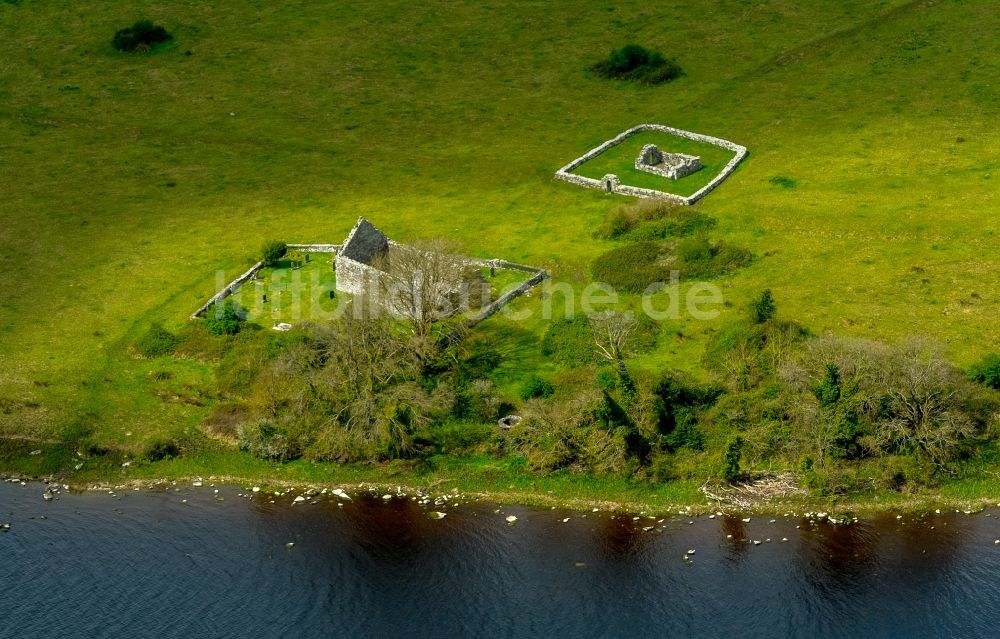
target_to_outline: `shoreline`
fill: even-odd
[[[180,487],[207,489],[219,487],[237,487],[251,493],[255,486],[261,495],[318,494],[341,490],[352,497],[362,493],[426,497],[430,499],[456,499],[506,506],[513,505],[583,512],[610,512],[664,516],[743,515],[804,516],[819,513],[849,521],[851,517],[868,519],[887,514],[924,514],[939,510],[953,510],[957,513],[975,514],[989,507],[1000,507],[1000,498],[956,498],[935,494],[896,495],[897,500],[883,501],[880,495],[866,496],[862,495],[848,496],[833,500],[823,497],[803,497],[762,502],[751,508],[738,508],[708,501],[662,505],[634,499],[606,499],[568,496],[514,489],[502,490],[465,490],[457,486],[447,489],[443,485],[455,482],[449,479],[420,482],[387,481],[333,482],[307,482],[274,478],[251,478],[232,475],[197,475],[151,478],[134,478],[118,482],[105,480],[79,481],[69,478],[31,476],[26,474],[0,472],[0,482],[55,486],[57,490],[75,493],[157,491]]]

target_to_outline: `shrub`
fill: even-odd
[[[503,402],[494,385],[491,381],[483,379],[472,381],[461,394],[460,413],[467,418],[479,422],[494,422],[499,418]]]
[[[607,367],[600,367],[596,374],[596,382],[599,389],[605,393],[610,393],[614,391],[617,386],[618,376],[614,368]]]
[[[158,323],[154,323],[134,344],[135,351],[142,356],[151,358],[163,356],[172,353],[182,340],[177,336],[164,329],[162,325]]]
[[[217,361],[222,358],[228,347],[228,336],[216,336],[208,332],[204,322],[191,322],[179,334],[181,341],[174,352],[177,357],[202,361]]]
[[[988,387],[994,389],[1000,389],[1000,355],[995,353],[991,353],[986,355],[977,363],[971,366],[967,372],[968,377],[973,381],[983,384]]]
[[[231,299],[227,299],[221,306],[214,304],[205,311],[204,326],[209,333],[216,336],[227,335],[234,335],[240,332],[246,319],[246,311]]]
[[[643,293],[652,283],[668,281],[669,277],[669,269],[662,262],[666,252],[662,246],[654,242],[643,241],[629,244],[613,249],[596,258],[592,264],[591,271],[594,280],[608,284],[620,291],[636,293]]]
[[[752,258],[752,254],[748,251],[721,241],[711,244],[703,233],[679,240],[676,250],[676,258],[675,267],[683,278],[708,278],[723,275],[748,264]]]
[[[604,78],[629,80],[647,84],[658,84],[670,81],[682,75],[683,71],[674,60],[665,58],[662,53],[634,44],[629,44],[620,49],[612,51],[606,60],[597,63],[590,68],[598,75]]]
[[[713,227],[715,223],[714,219],[687,207],[663,200],[640,200],[634,204],[618,206],[611,210],[603,223],[592,233],[596,239],[621,239],[634,241],[649,240],[661,240],[682,237],[700,231],[705,231]]]
[[[270,422],[265,420],[260,420],[248,424],[244,424],[237,427],[237,437],[240,449],[262,459],[274,461],[287,461],[301,457],[301,450],[289,437]]]
[[[522,399],[526,400],[534,398],[546,398],[551,397],[554,392],[554,387],[550,382],[536,375],[533,375],[522,385],[520,393]]]
[[[263,245],[260,252],[260,261],[267,267],[273,266],[284,256],[287,251],[287,244],[277,241],[270,241]]]
[[[677,244],[672,261],[668,247],[653,241],[639,241],[613,249],[595,259],[590,269],[595,281],[607,283],[622,292],[643,293],[652,283],[669,281],[671,271],[676,270],[681,278],[708,278],[723,275],[748,264],[753,257],[749,251],[721,242],[711,244],[703,234],[682,238]]]
[[[145,448],[144,457],[149,461],[153,462],[176,457],[180,455],[180,449],[175,441],[162,439],[153,441]]]
[[[704,447],[704,435],[697,429],[694,413],[688,408],[679,408],[674,411],[675,421],[675,426],[666,437],[665,443],[670,450],[677,450],[683,447],[701,451]]]
[[[467,424],[446,423],[430,427],[425,434],[427,438],[442,454],[449,453],[456,453],[462,451],[470,451],[495,438],[498,430],[495,424]]]
[[[751,321],[756,324],[761,324],[773,318],[776,313],[776,304],[770,289],[766,289],[756,298],[752,300],[749,306]]]
[[[592,334],[587,317],[581,314],[577,314],[572,317],[554,321],[549,326],[541,342],[541,351],[544,356],[557,363],[572,366],[582,366],[592,363],[597,360]]]
[[[115,49],[124,52],[146,52],[156,45],[174,38],[162,26],[154,25],[150,20],[139,20],[129,27],[118,30],[114,35],[112,43]]]
[[[740,462],[743,444],[743,439],[737,435],[727,446],[723,460],[722,478],[728,482],[732,482],[739,478],[741,473]]]

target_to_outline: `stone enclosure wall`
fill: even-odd
[[[263,267],[263,262],[259,261],[248,270],[228,284],[203,304],[189,317],[193,320],[200,317],[213,305],[221,302],[235,292],[240,286],[254,278]],[[331,253],[335,254],[340,250],[340,245],[326,244],[287,244],[289,249],[313,253]]]
[[[686,205],[692,204],[708,194],[731,174],[748,153],[745,147],[723,139],[656,124],[641,124],[627,130],[572,161],[558,170],[554,178],[589,188],[593,188],[628,196],[652,199],[666,199]],[[598,180],[571,173],[578,167],[609,149],[643,131],[656,131],[710,144],[732,151],[736,154],[715,178],[691,196],[683,196],[663,191],[622,185],[615,174],[609,174]]]
[[[386,238],[381,232],[361,217],[343,244],[287,244],[288,249],[309,253],[332,253],[334,257],[333,265],[336,272],[336,289],[355,296],[363,296],[374,291],[376,296],[390,286],[389,275],[365,261],[371,262],[385,250],[405,246]],[[499,259],[482,259],[468,258],[467,265],[482,268],[513,270],[532,274],[527,280],[466,319],[465,326],[471,326],[493,315],[514,299],[550,276],[547,270]],[[253,279],[263,267],[263,262],[257,262],[251,268],[231,282],[198,308],[190,317],[197,320],[214,304],[219,303],[234,293],[240,286]],[[408,309],[388,309],[396,314],[405,316]]]

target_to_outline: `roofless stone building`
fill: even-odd
[[[636,169],[666,177],[675,180],[688,176],[702,168],[701,157],[678,153],[667,153],[662,151],[654,144],[645,144],[635,162]]]

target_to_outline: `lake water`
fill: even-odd
[[[886,517],[838,526],[799,517],[673,517],[663,521],[611,513],[584,513],[472,503],[453,505],[420,504],[409,498],[355,493],[349,502],[324,495],[295,504],[294,496],[249,495],[239,487],[179,486],[159,491],[65,494],[43,502],[44,484],[0,484],[0,523],[12,524],[0,537],[0,637],[499,637],[1000,637],[1000,512]]]

